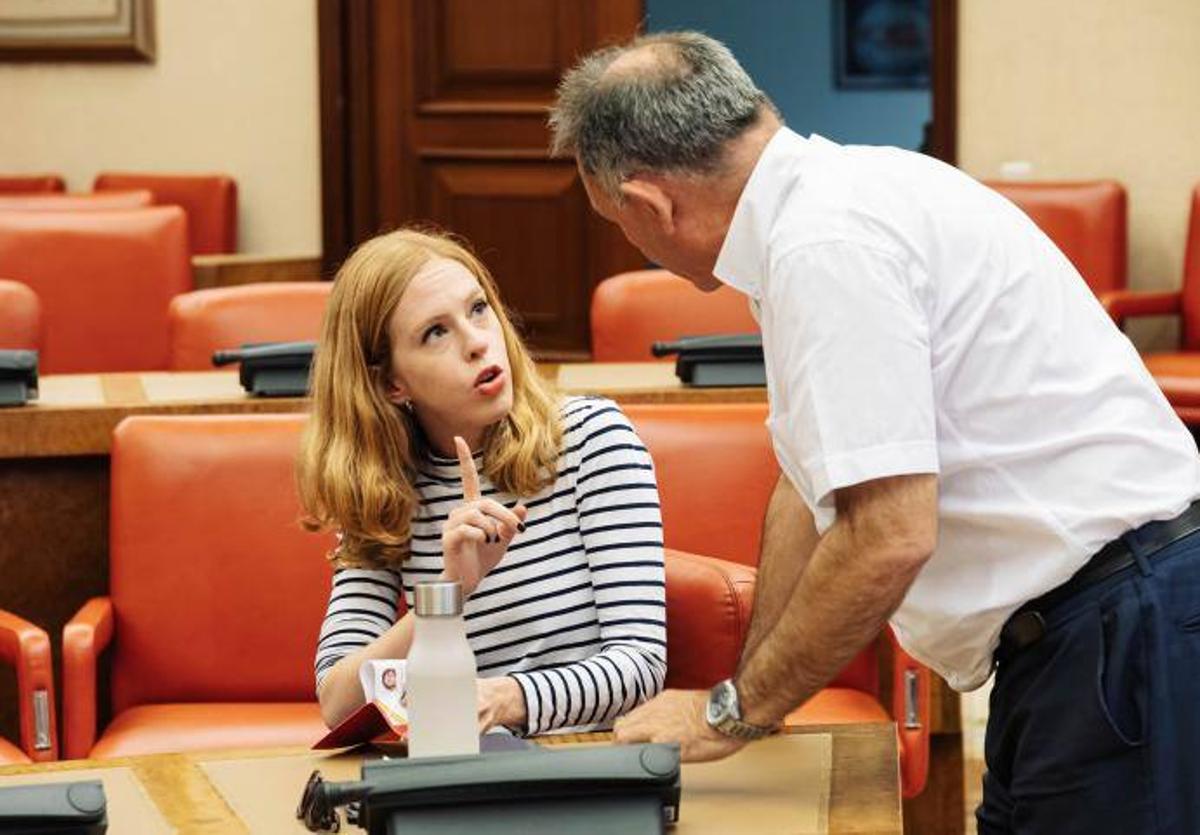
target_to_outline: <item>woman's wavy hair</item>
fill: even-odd
[[[540,375],[500,301],[495,282],[481,262],[460,241],[445,234],[403,228],[374,238],[360,245],[345,262],[335,278],[311,375],[311,414],[302,442],[297,471],[298,488],[308,530],[338,530],[342,543],[329,557],[339,566],[378,568],[398,566],[408,556],[412,519],[419,502],[414,485],[418,463],[427,455],[426,439],[415,417],[386,398],[392,374],[389,323],[412,278],[432,259],[453,259],[473,273],[500,322],[511,368],[514,394],[512,410],[484,434],[482,471],[499,489],[517,496],[531,496],[554,480],[563,431],[554,387]]]

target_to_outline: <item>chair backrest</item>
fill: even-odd
[[[313,701],[313,658],[330,586],[331,569],[325,556],[334,545],[332,537],[308,533],[300,527],[301,510],[294,487],[294,467],[305,415],[132,417],[123,421],[114,432],[111,479],[110,590],[115,616],[112,675],[113,711],[147,703],[229,701]]]
[[[0,174],[0,193],[32,193],[63,192],[65,188],[65,183],[62,177],[52,174]]]
[[[83,211],[140,208],[153,205],[153,196],[148,190],[133,190],[78,194],[0,194],[0,211],[8,210],[31,211]]]
[[[597,362],[631,362],[656,360],[649,351],[652,342],[674,340],[682,336],[697,336],[713,334],[758,332],[759,328],[750,312],[748,300],[740,293],[728,287],[722,287],[710,293],[700,291],[689,281],[664,270],[645,270],[617,275],[600,282],[593,294],[590,311],[593,360]]]
[[[0,279],[0,349],[21,349],[38,350],[40,346],[40,305],[36,294],[27,286],[18,282]]]
[[[1125,289],[1128,275],[1127,248],[1127,202],[1125,188],[1116,181],[1102,181],[1057,182],[987,181],[987,185],[1002,194],[1024,211],[1069,259],[1096,294]]]
[[[1182,282],[1182,345],[1185,350],[1195,351],[1200,349],[1200,183],[1192,191],[1185,249]]]
[[[237,249],[237,186],[233,179],[224,175],[113,173],[98,174],[93,185],[95,191],[146,189],[154,194],[154,202],[159,205],[178,205],[186,211],[191,254],[234,253]]]
[[[239,347],[243,343],[312,340],[318,339],[332,281],[267,283],[198,290],[176,296],[169,306],[169,322],[171,341],[170,367],[176,370],[212,368],[211,358],[214,350]]]
[[[91,372],[164,369],[168,361],[167,307],[171,297],[191,289],[191,271],[187,251],[185,217],[177,206],[96,212],[0,212],[0,276],[27,284],[38,296],[42,311],[42,351],[39,370],[46,373]]]
[[[762,525],[766,507],[780,473],[766,426],[767,404],[754,404],[631,404],[622,406],[654,460],[659,486],[666,546],[754,566],[758,564]]]
[[[767,404],[631,404],[622,406],[650,453],[655,465],[663,517],[665,547],[758,566],[762,526],[769,501],[780,473],[766,425]],[[877,656],[873,644],[853,659],[832,683],[876,694],[880,692]]]

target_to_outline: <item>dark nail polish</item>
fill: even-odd
[[[518,531],[523,533],[524,531],[525,533],[526,528],[525,524],[522,522],[518,522],[517,527]]]

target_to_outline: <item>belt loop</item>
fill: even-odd
[[[1153,569],[1147,555],[1147,550],[1140,540],[1139,534],[1140,528],[1125,532],[1121,538],[1129,548],[1139,572],[1144,577],[1153,576]]]

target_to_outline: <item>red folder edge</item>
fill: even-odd
[[[367,743],[396,743],[405,740],[407,736],[407,724],[377,703],[373,701],[364,704],[312,746],[314,750],[322,750],[349,747]]]

